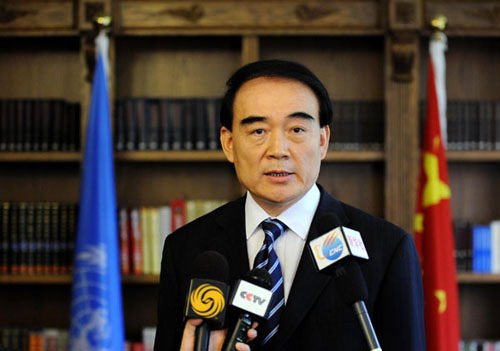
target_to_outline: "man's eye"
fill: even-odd
[[[298,127],[296,127],[292,129],[294,133],[298,134],[304,132],[305,130],[305,129]]]
[[[252,133],[256,135],[261,135],[265,132],[264,131],[263,129],[257,129],[252,132]]]

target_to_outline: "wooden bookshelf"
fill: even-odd
[[[304,62],[323,80],[333,101],[385,101],[385,143],[383,151],[329,151],[323,164],[319,182],[337,198],[391,221],[412,233],[419,157],[418,142],[418,102],[426,96],[426,72],[429,19],[439,13],[448,16],[449,48],[447,54],[448,98],[462,100],[500,100],[500,31],[497,1],[449,0],[341,1],[252,0],[232,1],[208,0],[202,2],[165,0],[59,0],[55,1],[7,1],[0,4],[0,18],[0,99],[59,98],[82,105],[82,140],[90,98],[89,59],[92,55],[88,40],[92,26],[89,20],[96,4],[114,17],[110,51],[111,60],[110,93],[112,100],[137,97],[222,97],[226,78],[241,65],[258,59],[283,58]],[[173,198],[232,199],[241,195],[242,191],[233,170],[221,151],[115,152],[115,167],[118,204],[122,206],[143,206],[167,203]],[[82,152],[0,152],[0,201],[57,201],[74,203],[78,201]],[[484,223],[500,216],[498,177],[500,170],[500,151],[449,151],[448,156],[454,216]],[[7,301],[10,309],[0,317],[0,328],[9,325],[29,326],[33,324],[67,327],[69,317],[49,313],[53,310],[69,312],[71,276],[26,277],[0,276],[0,301]],[[496,309],[500,283],[498,275],[477,275],[462,272],[459,276],[463,336],[500,338],[489,324],[496,321],[490,314]],[[126,333],[137,334],[141,326],[154,324],[158,276],[123,276]],[[36,294],[24,285],[36,285]]]
[[[42,162],[50,163],[65,162],[80,162],[82,159],[82,153],[78,152],[0,152],[0,162],[31,162],[35,163]]]

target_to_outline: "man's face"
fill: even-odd
[[[259,77],[244,83],[236,94],[234,102],[232,132],[223,126],[221,130],[221,140],[223,149],[228,160],[234,164],[239,181],[249,190],[259,205],[271,215],[276,216],[302,198],[315,182],[319,173],[321,160],[325,157],[328,147],[330,131],[328,126],[321,128],[319,122],[319,103],[314,93],[307,85],[291,79],[268,77]]]

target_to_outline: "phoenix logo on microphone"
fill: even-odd
[[[216,316],[224,309],[225,305],[225,299],[222,290],[217,287],[213,285],[207,284],[203,284],[198,287],[192,292],[190,297],[191,307],[195,313],[202,317],[207,318],[212,318]]]
[[[314,249],[317,257],[320,260],[328,259],[329,260],[336,260],[342,255],[344,248],[343,242],[340,237],[337,231],[335,230],[326,235],[322,245],[315,245]],[[321,246],[321,251],[319,250]]]

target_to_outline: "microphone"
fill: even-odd
[[[247,333],[254,321],[267,317],[272,298],[272,282],[270,274],[266,270],[257,268],[248,272],[245,278],[238,280],[233,290],[230,305],[234,306],[242,310],[234,328],[230,338],[226,342],[226,346],[223,351],[236,351],[235,345],[238,342],[246,343],[248,339]]]
[[[198,256],[193,263],[191,273],[191,279],[186,303],[185,318],[200,318],[204,321],[196,328],[195,339],[195,351],[207,351],[209,342],[210,330],[221,329],[224,323],[229,292],[229,288],[227,284],[229,269],[226,258],[216,251],[206,251]]]
[[[340,222],[335,215],[331,214],[320,219],[318,227],[322,229],[326,228],[327,233],[322,235],[309,243],[310,250],[319,271],[324,271],[333,274],[337,289],[344,303],[352,306],[355,312],[364,336],[370,351],[382,351],[365,305],[365,301],[368,296],[368,290],[365,281],[358,263],[354,258],[369,260],[368,254],[359,232],[346,227],[338,226],[333,229],[328,229]]]

